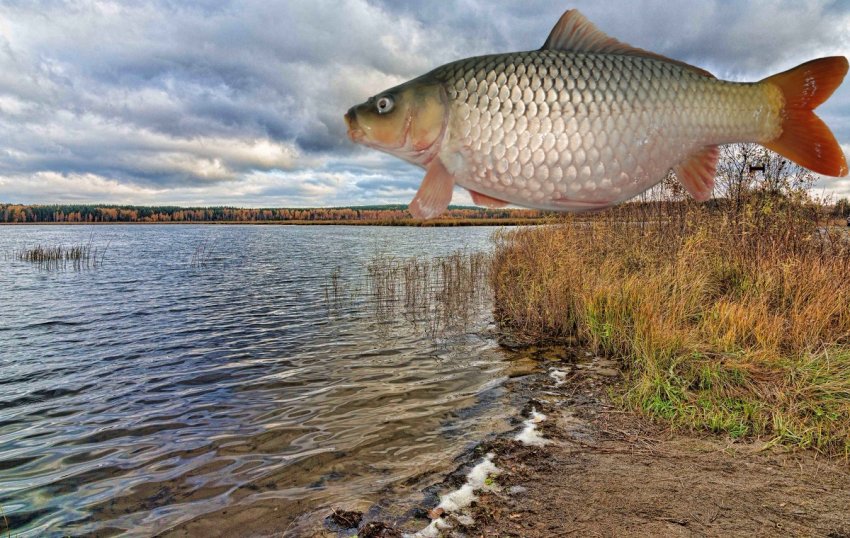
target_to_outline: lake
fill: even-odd
[[[368,264],[378,256],[438,258],[459,250],[469,253],[490,251],[493,227],[447,228],[118,225],[114,226],[17,226],[0,228],[0,506],[13,532],[25,535],[154,535],[197,521],[213,524],[230,510],[251,510],[292,532],[317,526],[335,505],[364,510],[386,495],[397,497],[399,513],[454,466],[453,459],[490,434],[509,428],[505,389],[506,356],[494,340],[487,300],[480,302],[462,328],[436,331],[406,315],[377,315],[363,284]],[[90,270],[46,269],[16,259],[12,253],[27,248],[91,242],[103,252],[103,264]]]

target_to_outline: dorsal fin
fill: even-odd
[[[715,78],[712,74],[705,70],[655,53],[634,47],[609,36],[600,30],[577,10],[568,10],[561,17],[550,33],[542,49],[614,54],[645,57],[660,60],[686,68],[708,77]]]

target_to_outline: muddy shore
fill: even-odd
[[[531,361],[517,366],[516,376],[509,383],[519,399],[525,399],[524,416],[518,418],[516,432],[480,444],[436,490],[423,498],[425,503],[412,519],[391,521],[363,518],[358,529],[336,525],[330,517],[325,529],[316,529],[315,536],[400,536],[425,528],[434,519],[440,518],[441,536],[480,537],[622,536],[646,536],[811,535],[837,537],[850,536],[850,465],[844,460],[828,459],[811,451],[791,452],[758,440],[737,441],[711,434],[673,431],[638,415],[623,412],[610,401],[623,377],[613,362],[596,358],[585,358],[569,363]],[[436,509],[440,496],[461,487],[469,470],[488,453],[499,470],[470,506],[454,513]],[[534,409],[547,417],[536,425],[546,440],[542,446],[526,445],[513,438]]]

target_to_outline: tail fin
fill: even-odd
[[[827,99],[842,82],[848,70],[848,62],[845,57],[837,56],[810,61],[785,72],[766,78],[762,82],[773,84],[781,90],[785,100],[785,107],[783,113],[782,134],[777,138],[763,145],[769,149],[776,152],[814,172],[830,176],[844,176],[849,173],[844,153],[829,129],[812,111]]]

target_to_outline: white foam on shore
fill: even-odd
[[[555,387],[560,387],[566,383],[566,377],[569,373],[567,371],[555,369],[552,369],[548,375],[555,381]]]
[[[532,408],[530,417],[524,423],[524,428],[514,439],[521,442],[526,445],[541,446],[545,445],[548,441],[542,436],[536,426],[547,419],[546,415],[543,414]]]
[[[494,454],[488,453],[482,461],[473,467],[467,475],[466,482],[458,489],[442,496],[438,505],[435,510],[442,509],[444,514],[457,513],[467,507],[478,498],[476,491],[486,491],[493,490],[494,486],[486,484],[488,477],[496,476],[501,472],[492,460]],[[524,428],[514,439],[527,445],[542,446],[548,442],[540,433],[536,425],[546,420],[547,416],[532,407],[529,418],[524,421]],[[403,538],[439,538],[443,530],[452,529],[452,524],[443,517],[433,519],[428,526],[413,534],[405,534]],[[462,524],[468,526],[475,522],[468,516],[455,514],[456,519]],[[561,373],[561,378],[565,379],[567,372],[556,370],[549,375],[557,372]]]
[[[486,491],[494,489],[492,485],[487,485],[487,477],[496,476],[501,472],[492,460],[494,454],[488,453],[482,461],[473,467],[467,475],[466,482],[459,489],[442,496],[439,504],[435,509],[442,509],[445,514],[459,511],[467,507],[478,498],[475,492],[480,489]],[[450,528],[451,524],[443,518],[436,518],[428,526],[412,535],[408,534],[404,538],[435,538],[439,536],[441,531]]]
[[[451,528],[451,525],[446,521],[441,518],[437,518],[431,522],[428,526],[419,531],[414,534],[406,534],[402,536],[405,538],[438,538],[443,530]]]

